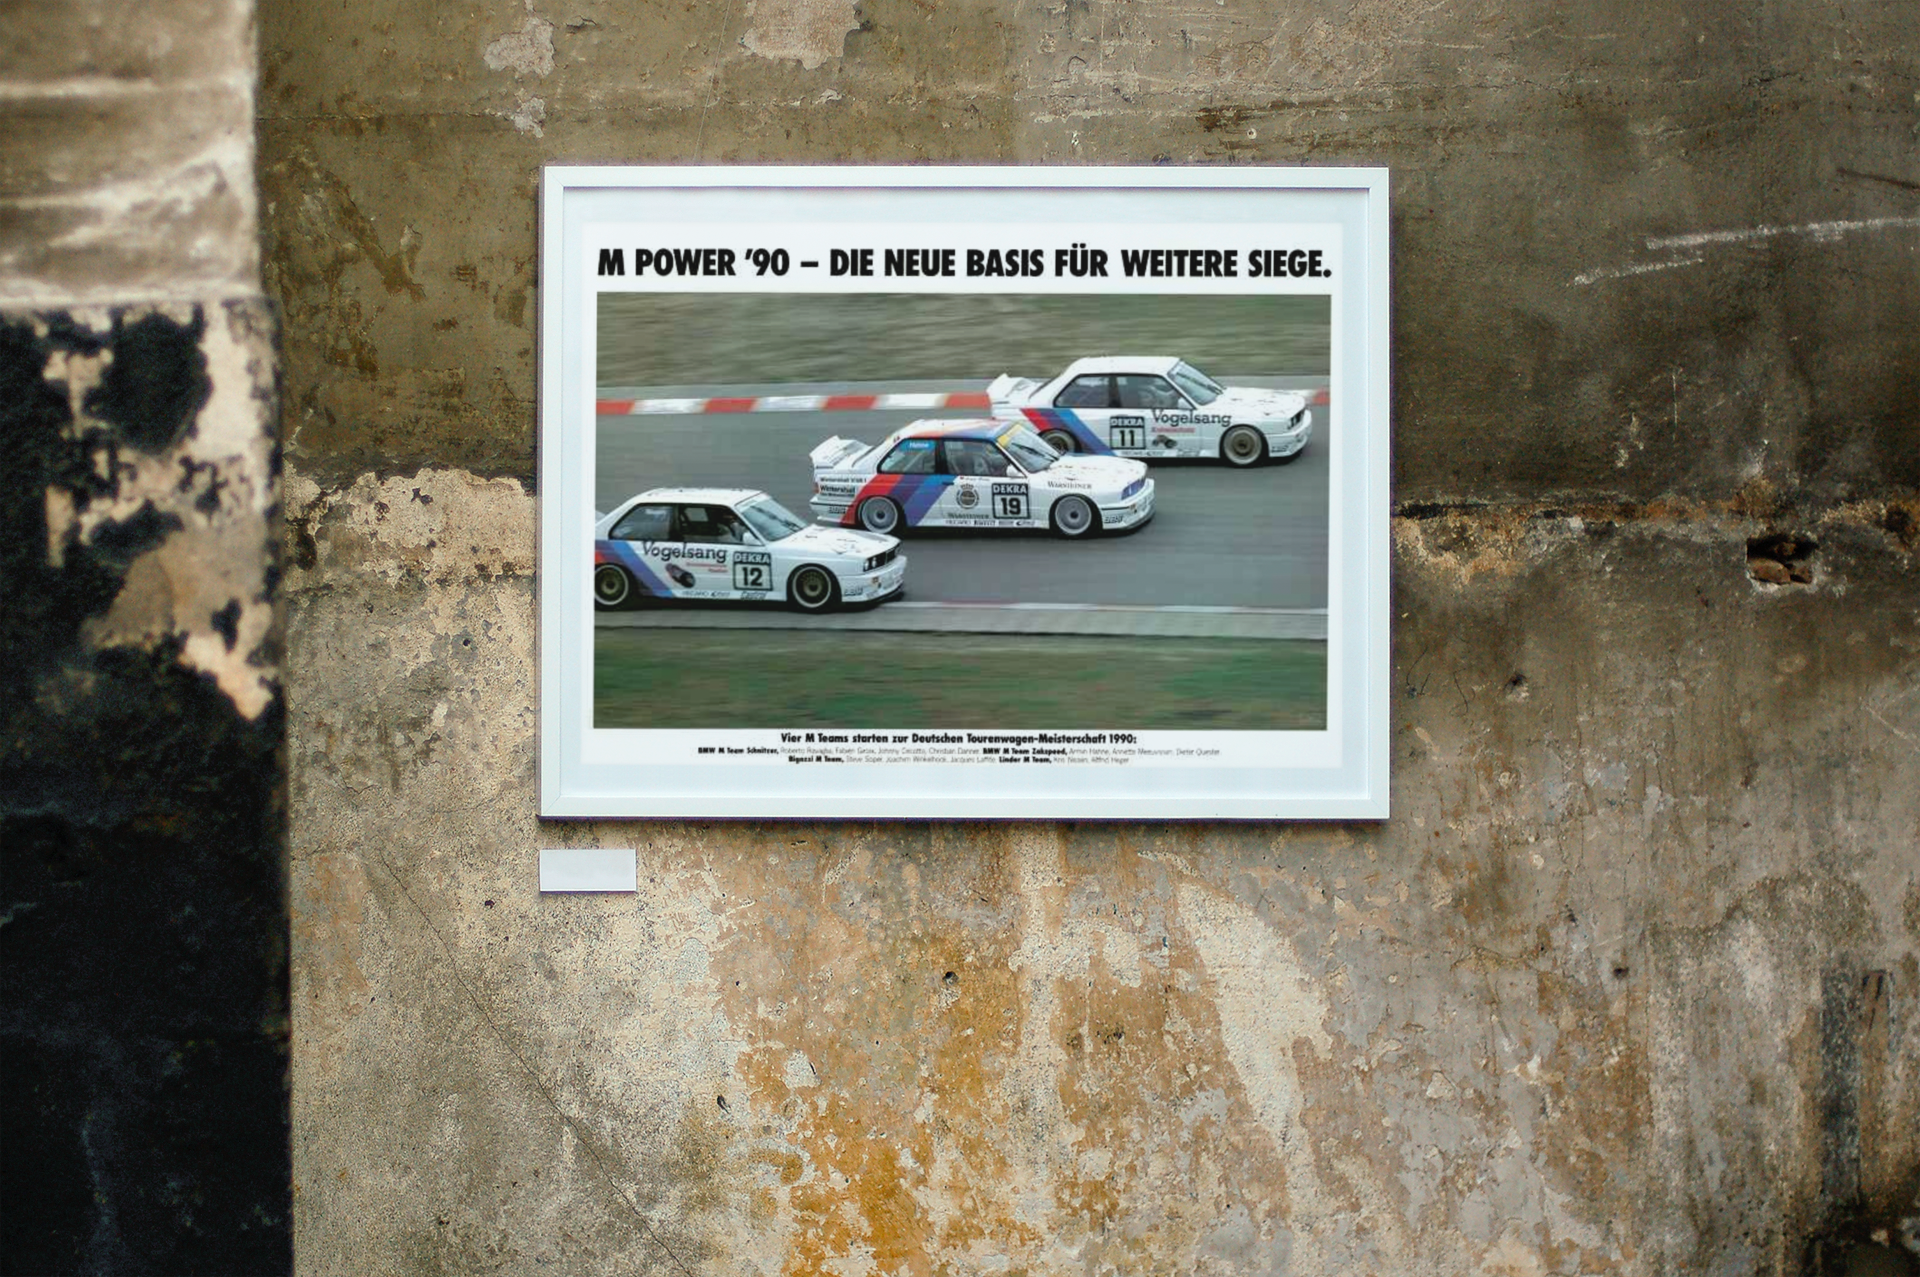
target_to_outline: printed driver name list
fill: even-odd
[[[694,753],[705,760],[765,763],[778,756],[796,765],[871,764],[1075,764],[1114,765],[1137,761],[1196,760],[1219,756],[1219,749],[1208,747],[1156,747],[1144,744],[1136,733],[1107,731],[1047,732],[814,730],[778,732],[779,744],[719,744],[694,746]]]

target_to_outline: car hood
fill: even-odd
[[[864,559],[899,545],[898,538],[854,529],[828,527],[815,524],[794,533],[776,543],[778,549],[813,555],[831,555],[853,557]]]
[[[1296,392],[1246,387],[1227,387],[1222,395],[1206,407],[1208,411],[1241,411],[1276,417],[1290,417],[1306,406],[1306,396]]]
[[[1145,476],[1148,467],[1142,461],[1114,456],[1094,455],[1077,453],[1061,457],[1043,472],[1043,477],[1053,479],[1069,479],[1094,484],[1123,486]]]

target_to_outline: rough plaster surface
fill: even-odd
[[[1623,524],[1560,511],[1511,518],[1449,512],[1398,519],[1394,821],[1384,827],[537,825],[534,810],[533,499],[512,482],[428,469],[336,490],[290,482],[296,1188],[303,1273],[442,1271],[1464,1273],[1794,1271],[1835,1206],[1822,1187],[1839,1163],[1878,1210],[1909,1211],[1920,1154],[1920,858],[1920,574],[1910,545],[1855,509],[1813,524],[1821,576],[1812,587],[1761,585],[1744,567],[1754,521],[1726,511]],[[636,844],[643,886],[636,897],[539,897],[535,847]],[[1878,1028],[1851,988],[1877,971],[1891,984]],[[1836,1142],[1835,1106],[1860,1134]]]
[[[1527,3],[1492,9],[1405,3],[814,3],[377,6],[351,31],[312,0],[262,6],[261,177],[269,284],[286,317],[298,1261],[302,1273],[576,1272],[743,1273],[1797,1273],[1833,1266],[1809,1237],[1853,1235],[1885,1259],[1920,1187],[1920,779],[1919,224],[1920,48],[1900,6],[1781,5],[1709,12]],[[1383,827],[540,824],[534,820],[534,190],[542,161],[1385,163],[1394,169],[1395,819]],[[532,888],[538,846],[638,846],[638,897],[541,899]],[[1792,566],[1763,552],[1780,535],[1818,542]]]
[[[1647,501],[1673,493],[1711,499],[1752,474],[1825,503],[1920,486],[1920,435],[1907,390],[1920,376],[1920,212],[1912,160],[1920,123],[1920,56],[1904,6],[1824,3],[1652,13],[1614,3],[1573,9],[1543,0],[1492,8],[1373,0],[1350,3],[1019,4],[770,0],[679,8],[586,1],[564,10],[504,0],[457,11],[404,3],[367,9],[368,23],[349,29],[313,0],[274,0],[262,6],[261,166],[270,286],[287,310],[291,453],[324,483],[438,463],[531,479],[535,175],[541,162],[1379,163],[1394,169],[1397,484],[1403,501],[1589,491]],[[533,27],[550,22],[551,71]]]
[[[39,307],[165,299],[190,302],[257,291],[259,280],[253,126],[255,63],[253,0],[180,0],[129,7],[114,0],[52,0],[0,15],[7,39],[0,57],[0,109],[8,122],[0,131],[0,304]]]

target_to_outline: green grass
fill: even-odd
[[[1326,725],[1326,659],[1324,643],[1266,640],[909,634],[837,631],[619,628],[595,631],[594,726],[665,729],[763,728],[1233,730],[1318,730]]]
[[[1213,375],[1327,375],[1330,359],[1330,303],[1325,296],[1046,296],[1026,294],[920,295],[890,294],[601,294],[599,300],[597,384],[608,387],[946,379],[987,380],[1004,372],[1048,378],[1081,356],[1096,354],[1178,354]]]

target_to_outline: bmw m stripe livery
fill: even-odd
[[[1067,538],[1138,527],[1153,517],[1154,485],[1142,463],[1108,455],[1062,455],[1022,422],[979,420],[931,420],[911,423],[876,446],[838,436],[826,440],[809,453],[815,476],[814,515],[822,521],[889,535],[906,528],[1049,529]]]
[[[1312,437],[1313,417],[1304,395],[1286,391],[1222,386],[1183,361],[1170,357],[1099,357],[1078,360],[1048,383],[1004,375],[992,381],[987,392],[996,415],[1029,421],[1046,441],[1063,450],[1150,458],[1218,458],[1236,466],[1250,466],[1267,459],[1286,461],[1298,455]]]
[[[829,530],[805,522],[763,492],[740,489],[659,488],[636,495],[596,521],[593,587],[596,605],[603,609],[624,607],[645,599],[783,601],[802,611],[817,612],[842,604],[880,602],[900,593],[907,563],[894,537],[858,531]]]

